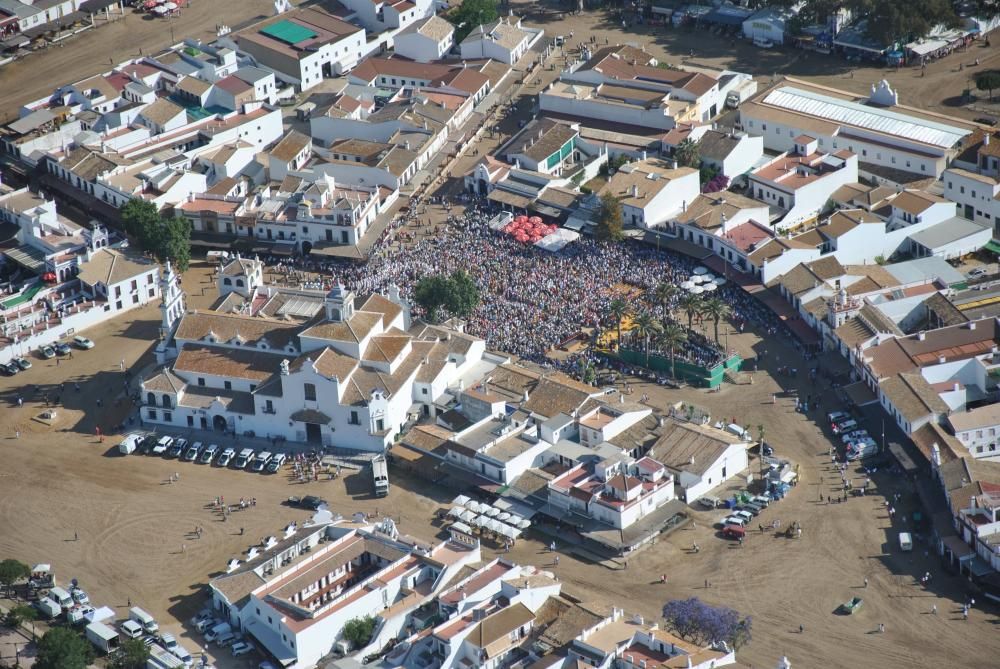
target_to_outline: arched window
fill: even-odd
[[[232,282],[230,278],[224,278],[223,283],[224,285],[228,286],[232,285]]]
[[[316,386],[311,383],[304,383],[304,396],[305,400],[312,401],[316,401]]]
[[[170,396],[166,394],[164,394],[162,398],[162,406],[165,408],[172,408],[172,402]]]
[[[151,392],[150,391],[147,395],[147,405],[154,406],[156,405],[156,398],[155,393]]]
[[[244,283],[242,279],[237,279],[236,282],[236,286],[239,287],[243,287],[244,285]]]

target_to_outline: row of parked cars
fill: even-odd
[[[723,526],[722,531],[723,536],[735,539],[742,538],[745,534],[745,527],[768,506],[773,500],[765,495],[755,495],[732,507],[730,514],[721,521]]]
[[[865,429],[861,428],[855,419],[849,414],[843,411],[835,411],[828,414],[831,431],[840,438],[845,448],[847,460],[852,461],[875,455],[878,449],[877,443]]]
[[[45,345],[36,350],[37,355],[42,359],[46,360],[69,355],[72,349],[71,344],[64,342],[58,342],[51,345]],[[33,367],[31,362],[28,358],[21,356],[7,363],[0,364],[0,372],[10,377]],[[84,350],[88,350],[94,347],[93,341],[86,337],[80,336],[74,336],[71,341],[73,346]]]
[[[236,631],[232,627],[228,622],[216,618],[210,609],[203,609],[190,621],[193,627],[204,636],[206,643],[214,643],[220,647],[229,649],[233,656],[237,657],[253,651],[255,647]]]
[[[284,453],[274,453],[265,450],[258,452],[251,448],[237,449],[233,447],[221,447],[215,444],[204,444],[200,441],[192,442],[182,437],[162,436],[149,433],[136,432],[127,435],[119,445],[119,450],[124,456],[132,453],[158,455],[168,459],[176,459],[220,467],[226,467],[263,473],[277,473],[289,457]]]

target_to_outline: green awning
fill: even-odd
[[[985,245],[984,249],[992,252],[996,254],[1000,255],[1000,242],[995,240],[991,240],[990,242]]]
[[[310,30],[304,26],[288,20],[282,20],[260,30],[259,32],[292,45],[317,37],[317,33]]]

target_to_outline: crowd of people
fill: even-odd
[[[550,364],[545,352],[589,328],[611,329],[617,326],[608,310],[619,286],[635,286],[641,304],[630,304],[634,311],[649,310],[655,313],[663,308],[649,301],[648,294],[660,283],[680,284],[690,276],[697,262],[686,257],[637,243],[603,244],[584,237],[556,254],[521,244],[489,228],[493,211],[481,204],[471,204],[461,218],[456,218],[436,236],[409,244],[383,244],[366,264],[332,267],[333,278],[353,288],[358,293],[387,292],[391,284],[397,285],[404,298],[411,298],[414,286],[424,276],[467,270],[479,286],[482,301],[467,321],[466,332],[485,338],[489,346],[535,362]],[[782,325],[770,311],[733,285],[724,285],[715,294],[729,305],[740,330],[744,322],[753,322],[773,333]],[[701,364],[718,362],[725,353],[708,337],[692,331],[679,357]]]

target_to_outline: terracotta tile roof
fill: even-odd
[[[102,283],[108,287],[157,269],[157,265],[147,260],[128,256],[117,250],[107,248],[103,248],[94,253],[89,261],[83,263],[78,276],[81,281],[91,286]]]
[[[312,364],[317,372],[328,378],[335,378],[341,381],[346,381],[359,363],[350,356],[342,354],[331,348],[327,347],[322,349],[311,351],[293,360],[289,366],[290,371],[297,371],[308,363]]]
[[[896,376],[881,380],[880,386],[882,393],[907,422],[911,423],[928,416],[945,415],[949,412],[949,408],[923,377],[918,373],[901,373]]]
[[[301,336],[327,340],[359,343],[375,329],[376,325],[380,325],[382,321],[382,314],[362,311],[356,311],[348,321],[332,322],[323,321],[313,325],[301,333]]]
[[[278,143],[275,147],[270,150],[270,155],[283,162],[291,162],[301,152],[311,145],[311,137],[297,131],[293,130],[285,135]]]
[[[401,307],[386,297],[376,293],[373,293],[362,303],[359,309],[360,311],[381,313],[383,316],[383,328],[388,328],[391,322],[395,320],[403,311]]]
[[[186,345],[181,348],[173,367],[175,371],[197,373],[242,379],[259,382],[267,379],[279,370],[282,356],[248,349],[232,349],[217,347]]]
[[[922,191],[907,190],[900,193],[891,200],[892,207],[899,209],[913,215],[919,215],[935,204],[947,202],[947,200]]]
[[[175,335],[176,339],[190,341],[200,341],[211,335],[221,342],[228,342],[239,336],[246,345],[255,345],[265,341],[270,349],[281,349],[294,342],[301,325],[263,318],[232,314],[224,314],[211,312],[193,311],[185,314],[182,318]]]

